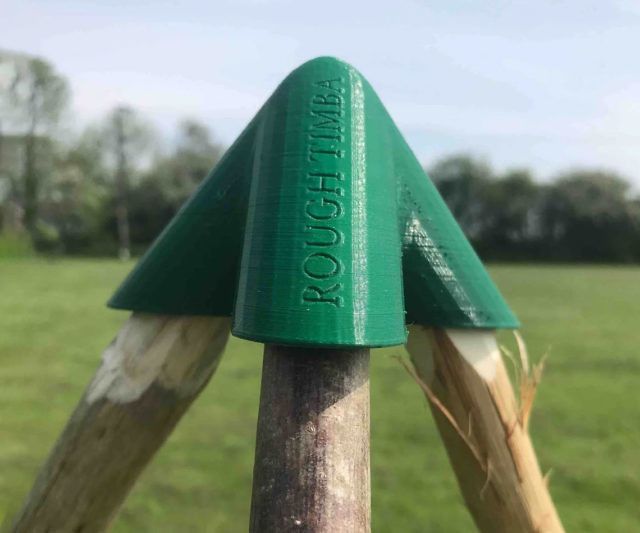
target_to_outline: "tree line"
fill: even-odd
[[[615,172],[597,169],[573,169],[561,173],[545,183],[535,181],[530,171],[523,169],[497,174],[485,161],[465,155],[457,155],[440,160],[428,171],[443,197],[480,256],[488,260],[517,261],[600,262],[628,263],[640,261],[640,196],[632,194],[630,183]]]
[[[171,140],[166,142],[143,115],[129,106],[118,106],[79,131],[69,131],[71,95],[67,79],[45,60],[17,53],[0,51],[0,244],[3,239],[26,238],[37,251],[50,254],[128,256],[140,253],[151,243],[225,151],[205,125],[191,118],[180,121]],[[486,161],[464,154],[445,157],[426,169],[468,237],[484,259],[510,261],[640,262],[640,197],[634,195],[628,181],[614,172],[595,169],[573,169],[541,183],[525,168],[497,174]]]

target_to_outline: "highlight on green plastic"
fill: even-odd
[[[260,342],[331,347],[399,345],[405,341],[407,322],[454,328],[518,328],[518,323],[436,190],[368,82],[352,66],[331,57],[320,57],[297,68],[281,84],[112,297],[110,307],[153,313],[234,316],[233,335]]]

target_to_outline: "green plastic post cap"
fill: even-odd
[[[402,344],[406,338],[405,323],[464,328],[513,328],[519,325],[443,201],[367,81],[352,66],[333,58],[323,57],[305,63],[286,78],[109,301],[111,307],[163,314],[234,315],[233,335],[256,341],[294,345],[335,346],[382,346]]]

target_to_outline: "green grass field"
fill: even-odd
[[[490,271],[524,324],[523,332],[533,359],[548,351],[550,355],[530,427],[543,469],[552,469],[551,489],[568,532],[640,532],[640,325],[640,268],[516,266],[496,266]],[[50,261],[26,259],[0,261],[0,522],[14,512],[97,365],[101,354],[127,314],[106,309],[104,303],[132,264],[93,260]],[[117,532],[241,532],[247,530],[261,359],[259,345],[233,339],[216,376],[138,483],[112,529]],[[374,352],[372,370],[372,439],[373,531],[394,533],[473,531],[423,396],[391,354],[403,353],[400,348]]]

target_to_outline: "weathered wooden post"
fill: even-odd
[[[134,313],[104,353],[102,363],[42,469],[21,511],[15,519],[12,531],[28,533],[53,532],[88,532],[103,531],[109,524],[139,475],[216,370],[229,333],[229,319],[216,317],[175,317]]]
[[[253,533],[273,531],[365,532],[370,530],[369,423],[369,349],[343,350],[297,348],[269,345],[265,350],[257,441],[250,529]]]
[[[18,531],[100,531],[105,529],[142,469],[214,371],[226,338],[228,317],[233,317],[232,334],[265,344],[250,524],[251,533],[328,532],[370,532],[369,428],[369,348],[404,344],[407,338],[405,324],[415,324],[409,347],[419,380],[432,404],[445,409],[433,409],[468,505],[482,532],[561,531],[561,526],[541,478],[533,449],[518,421],[511,390],[502,368],[475,361],[482,356],[451,339],[451,330],[462,329],[476,336],[497,328],[516,328],[518,324],[440,197],[369,84],[354,68],[333,58],[317,58],[296,69],[282,83],[112,298],[109,305],[135,313],[106,354],[102,366],[45,466],[13,530]],[[471,435],[454,430],[470,417],[474,426]],[[438,365],[438,391],[430,376],[428,368]],[[421,328],[432,328],[431,341]]]

